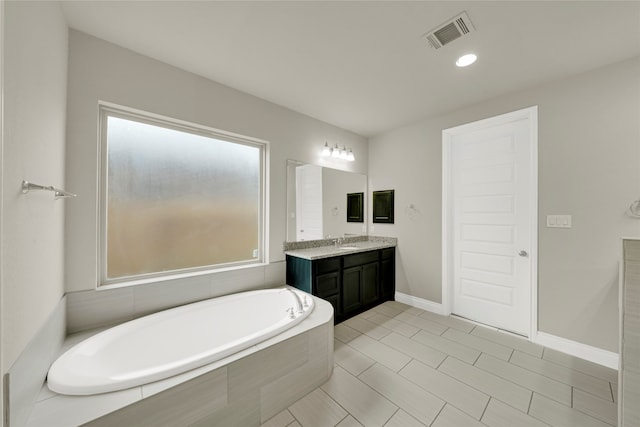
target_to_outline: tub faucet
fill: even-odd
[[[297,313],[299,313],[299,314],[304,312],[303,303],[300,297],[295,291],[289,290],[293,295],[296,303],[297,309]]]

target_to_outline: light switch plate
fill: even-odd
[[[572,228],[572,215],[547,215],[546,220],[546,226],[549,228]]]

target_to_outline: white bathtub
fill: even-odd
[[[274,336],[301,322],[314,308],[313,298],[305,293],[288,287],[240,293],[203,301],[167,310],[124,323],[93,336],[71,348],[54,362],[48,373],[48,387],[55,393],[73,395],[88,395],[121,390],[160,380],[216,361]]]

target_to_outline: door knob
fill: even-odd
[[[528,257],[528,252],[524,250],[520,250],[522,251],[519,251],[518,255],[522,257]]]

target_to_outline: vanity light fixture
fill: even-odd
[[[462,56],[457,59],[456,64],[459,67],[464,67],[468,66],[472,64],[477,60],[477,56],[473,53],[469,53]]]
[[[351,148],[344,146],[341,149],[336,143],[333,148],[329,146],[327,141],[325,143],[322,150],[322,157],[330,157],[343,160],[350,161],[355,161],[355,157]]]

